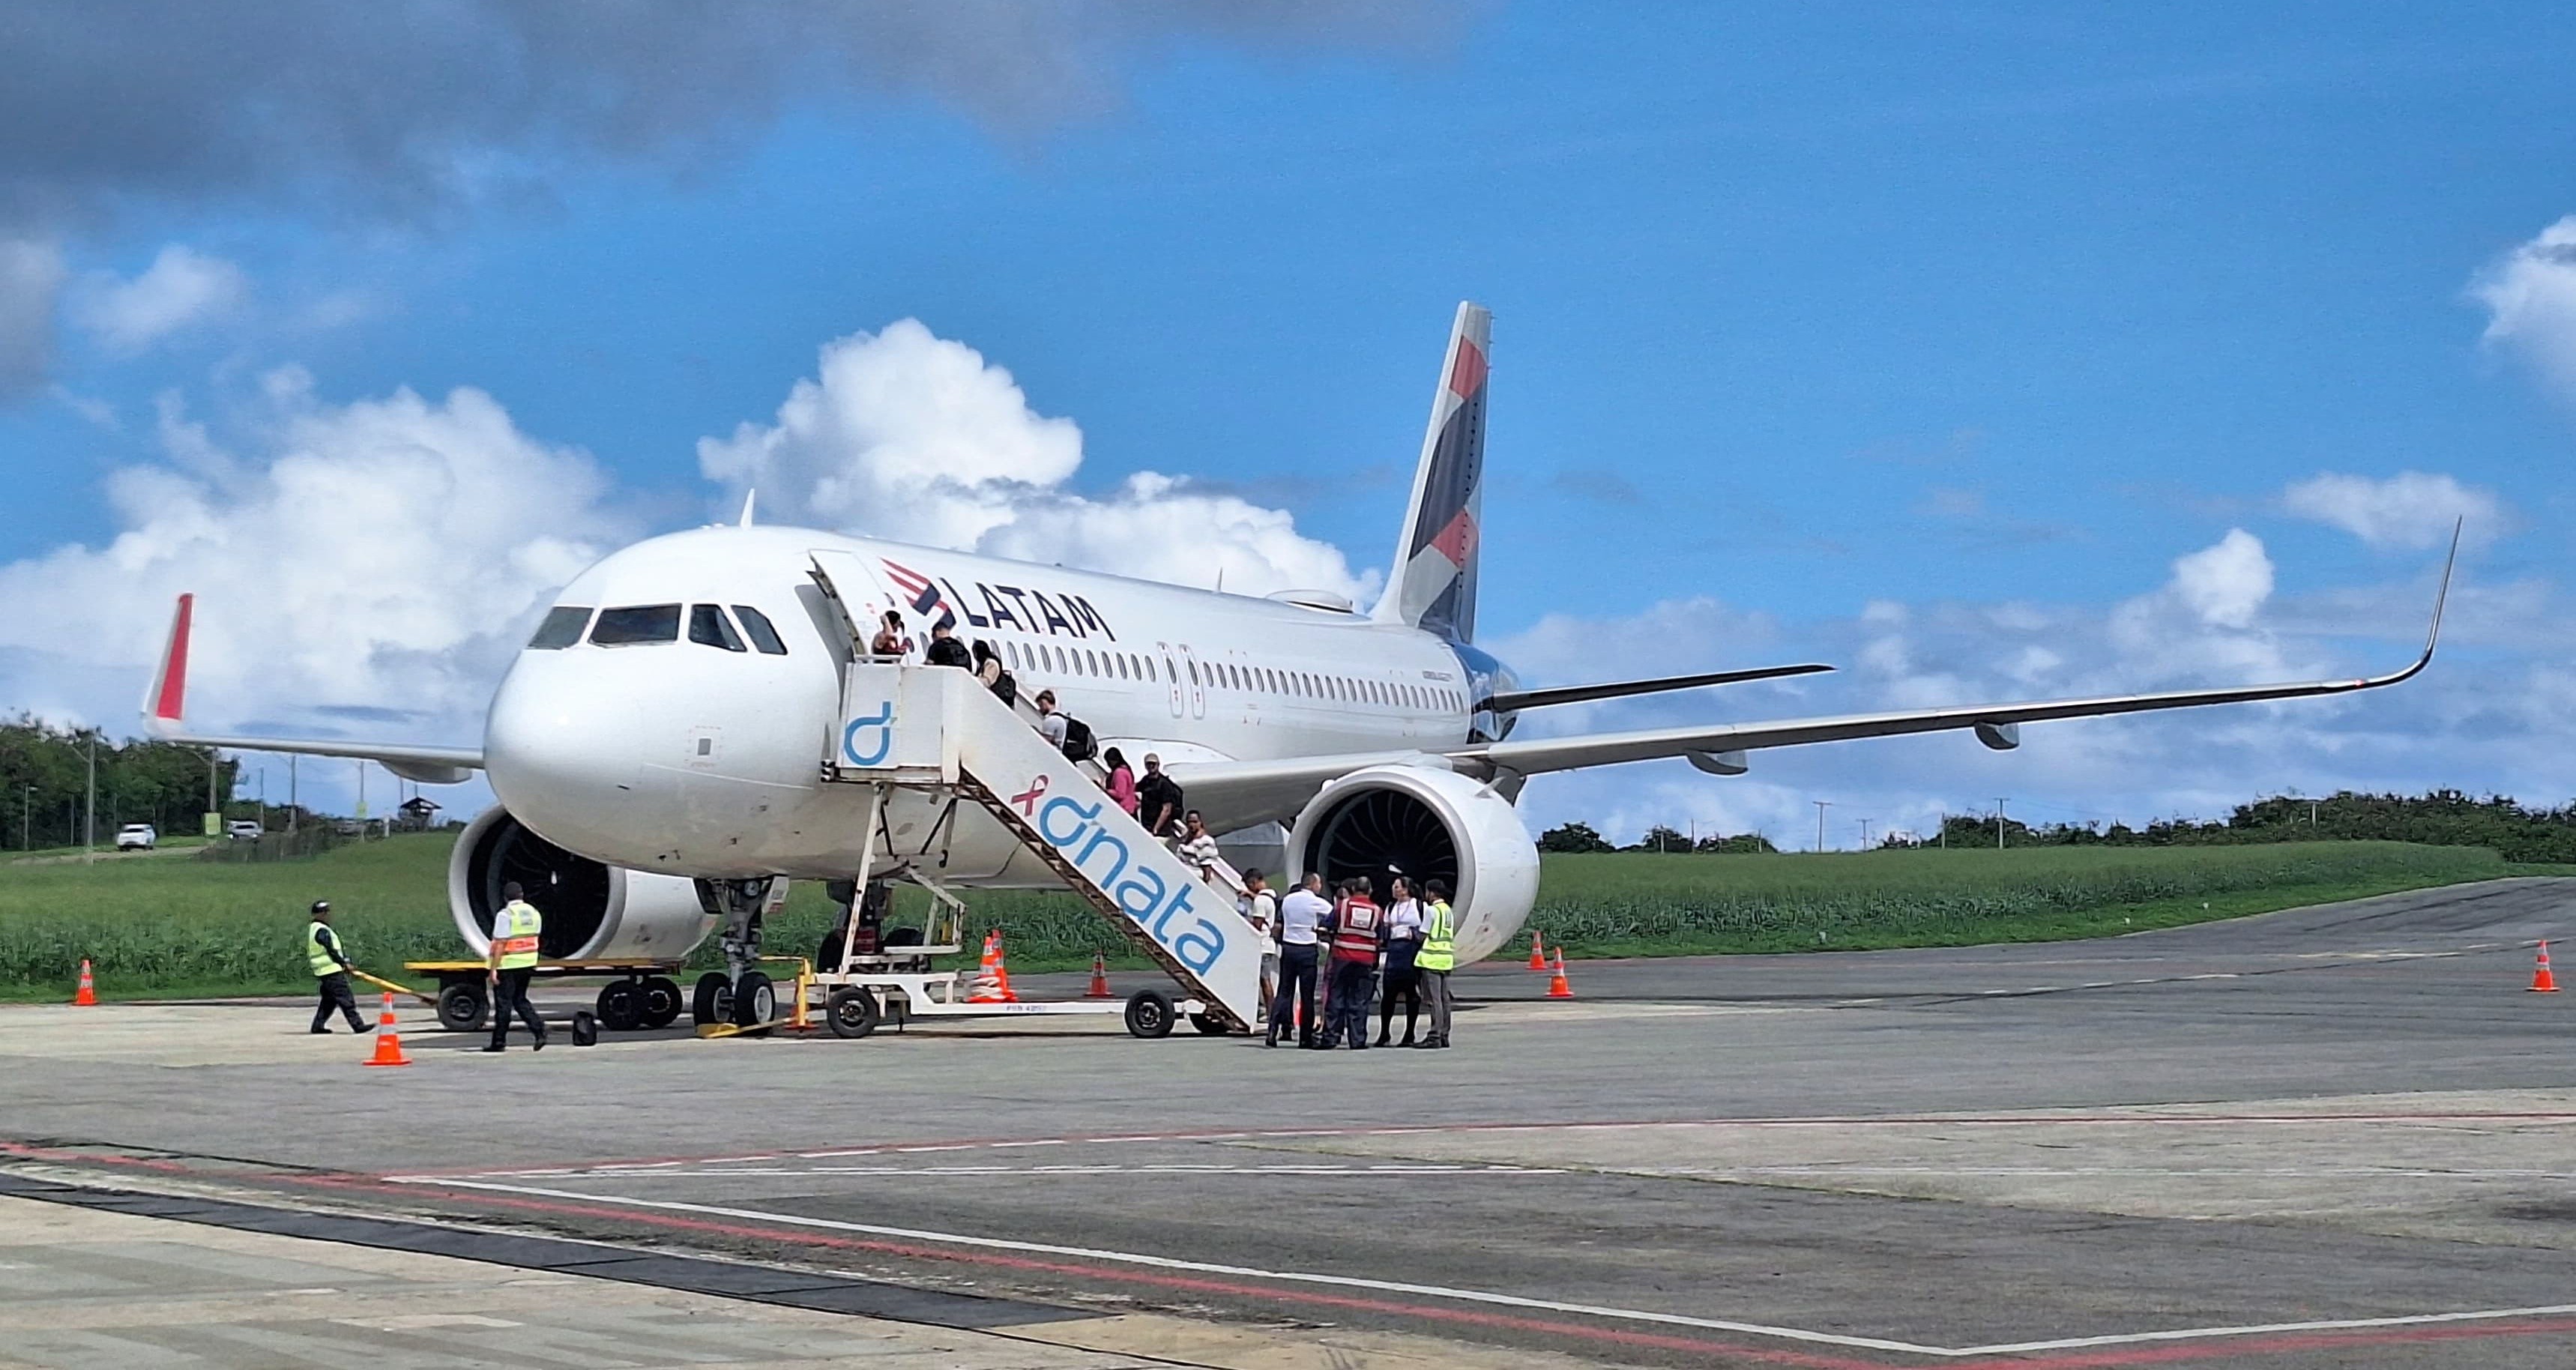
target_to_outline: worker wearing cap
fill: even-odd
[[[1456,916],[1448,898],[1450,892],[1444,881],[1432,879],[1425,886],[1429,898],[1422,940],[1413,962],[1420,977],[1420,989],[1430,1016],[1429,1034],[1413,1045],[1436,1049],[1449,1047],[1453,1006],[1448,978],[1455,963]]]
[[[494,915],[487,955],[487,971],[494,1017],[492,1035],[485,1052],[503,1052],[513,1011],[523,1019],[534,1039],[534,1049],[541,1051],[546,1041],[546,1027],[526,995],[538,959],[543,916],[523,899],[523,887],[515,881],[502,884],[505,906]]]
[[[348,973],[352,966],[341,943],[329,925],[332,907],[327,900],[317,900],[310,906],[310,919],[304,940],[309,969],[316,978],[318,999],[310,1033],[327,1036],[330,1016],[335,1008],[345,1016],[353,1033],[371,1032],[375,1025],[364,1022],[357,1009]]]

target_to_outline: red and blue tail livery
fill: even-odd
[[[1455,643],[1473,642],[1490,345],[1490,311],[1473,303],[1459,304],[1416,475],[1410,508],[1394,559],[1395,574],[1372,617],[1417,627]]]

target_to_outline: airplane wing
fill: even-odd
[[[1486,780],[1679,756],[1712,773],[1737,774],[1745,768],[1743,754],[1753,750],[1953,730],[1973,730],[1988,747],[2004,751],[2018,746],[2021,723],[2353,693],[2398,684],[2420,674],[2434,656],[2457,548],[2457,531],[2446,563],[2424,647],[2418,657],[2400,670],[2371,677],[2046,701],[2026,701],[1909,711],[1683,727],[1475,744],[1413,752],[1380,752],[1262,762],[1178,763],[1171,768],[1193,806],[1242,824],[1283,820],[1294,815],[1321,784],[1367,765],[1408,764],[1448,769]]]
[[[369,742],[345,739],[304,739],[216,736],[187,732],[184,723],[184,691],[194,595],[179,595],[172,628],[161,664],[142,704],[147,729],[160,740],[231,750],[318,755],[378,761],[398,776],[424,784],[457,784],[484,765],[480,749]]]

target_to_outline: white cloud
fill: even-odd
[[[74,303],[74,318],[114,351],[136,352],[176,332],[223,317],[240,306],[250,293],[247,276],[234,263],[198,252],[182,244],[164,245],[147,271],[129,281],[102,272],[92,277]]]
[[[2512,346],[2539,371],[2576,399],[2576,214],[2553,223],[2494,264],[2473,284],[2471,293],[2490,311],[2484,337],[2489,344]]]
[[[2483,541],[2495,535],[2505,517],[2502,503],[2492,491],[2465,485],[2448,475],[2407,471],[2381,481],[2355,475],[2326,473],[2285,488],[2282,505],[2292,514],[2344,529],[2374,548],[2419,550],[2444,545],[2457,525],[2465,540]]]
[[[1320,587],[1362,597],[1374,581],[1355,575],[1337,547],[1296,533],[1291,515],[1159,474],[1141,471],[1101,498],[1066,489],[1082,463],[1082,435],[1072,420],[1036,414],[1009,372],[962,343],[937,337],[917,321],[905,318],[874,334],[853,334],[823,347],[816,377],[797,382],[769,425],[742,423],[731,436],[699,443],[701,470],[727,486],[733,503],[748,485],[781,517],[854,532],[1201,586],[1213,585],[1221,571],[1230,592]]]
[[[51,358],[57,298],[66,272],[58,248],[49,242],[0,239],[0,401],[22,396],[39,389],[47,374]]]
[[[204,727],[256,722],[334,730],[332,716],[408,715],[364,726],[371,735],[472,742],[493,681],[547,594],[633,531],[605,508],[606,482],[588,455],[528,438],[490,396],[465,388],[432,402],[407,390],[342,406],[315,401],[300,370],[271,373],[240,452],[221,449],[166,396],[158,429],[170,463],[130,468],[113,475],[108,492],[121,532],[103,547],[68,545],[0,569],[0,695],[48,714],[129,728],[124,702],[81,687],[120,667],[132,683],[155,660],[176,594],[198,594],[198,628],[191,660],[190,717]]]
[[[2249,626],[2258,610],[2271,595],[2274,585],[2274,568],[2260,540],[2241,529],[2230,529],[2217,544],[2174,560],[2171,591],[2209,626],[2241,629]]]

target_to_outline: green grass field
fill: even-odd
[[[2560,869],[2510,866],[2488,850],[2387,843],[2311,843],[2156,849],[2061,848],[1756,856],[1626,854],[1547,857],[1533,927],[1575,957],[1876,948],[2060,939],[2160,927],[2413,888]],[[445,867],[453,836],[428,833],[345,847],[308,862],[221,865],[184,858],[0,866],[0,999],[68,998],[80,959],[92,959],[103,996],[128,997],[304,992],[310,985],[299,952],[305,907],[316,897],[333,901],[337,925],[360,965],[386,974],[404,962],[461,955],[445,906]],[[1083,968],[1096,950],[1124,968],[1143,968],[1116,930],[1068,895],[1002,891],[975,897],[973,931],[1001,927],[1016,971]],[[800,882],[768,932],[770,950],[809,955],[831,917],[819,882]],[[917,921],[924,899],[912,890],[898,903],[897,921]],[[712,942],[696,958],[714,964]]]

